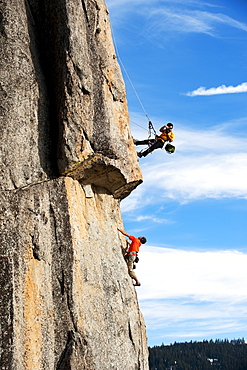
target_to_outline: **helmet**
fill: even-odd
[[[145,244],[147,240],[145,237],[140,237],[140,240],[142,244]]]

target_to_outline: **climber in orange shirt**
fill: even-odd
[[[134,271],[133,272],[134,266],[134,261],[138,262],[138,254],[141,244],[145,244],[146,242],[146,238],[142,236],[137,238],[128,234],[124,231],[118,228],[117,230],[127,237],[131,240],[131,244],[128,240],[127,242],[129,246],[127,253],[127,261],[128,271],[131,278],[135,280],[136,284],[133,285],[137,286],[141,285]]]
[[[146,150],[142,152],[137,153],[137,154],[139,158],[147,156],[150,153],[154,150],[159,148],[163,148],[165,142],[171,142],[175,139],[175,134],[172,132],[173,128],[173,124],[171,123],[167,123],[167,125],[162,126],[159,131],[162,133],[154,139],[148,140],[150,139],[140,141],[136,140],[134,140],[134,144],[137,145],[150,145],[150,147]],[[170,147],[172,147],[175,149],[176,148],[170,145]]]

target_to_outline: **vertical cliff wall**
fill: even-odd
[[[121,223],[120,201],[142,182],[142,178],[130,132],[124,84],[112,44],[108,12],[103,0],[1,0],[0,5],[0,247],[0,282],[1,286],[0,305],[1,326],[0,349],[0,368],[9,370],[68,369],[148,369],[145,326],[138,304],[136,294],[120,249],[125,240],[119,236],[116,229]]]

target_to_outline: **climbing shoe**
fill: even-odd
[[[142,157],[142,153],[141,152],[137,152],[137,155],[140,159]]]

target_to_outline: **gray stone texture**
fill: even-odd
[[[147,341],[144,321],[138,305],[137,297],[122,254],[124,239],[117,231],[117,227],[123,228],[119,202],[143,181],[129,127],[129,119],[124,85],[112,42],[108,11],[103,0],[0,0],[0,250],[0,307],[1,325],[0,348],[0,370],[86,369],[90,370],[127,369],[148,369]]]

